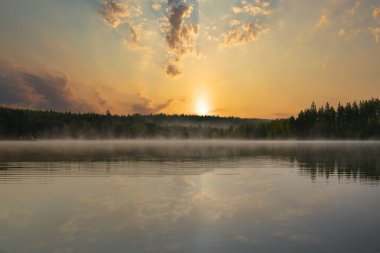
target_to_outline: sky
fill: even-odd
[[[380,0],[156,0],[0,0],[0,105],[16,107],[67,111],[124,114],[140,113],[197,114],[266,118],[281,118],[296,114],[314,101],[320,106],[328,102],[333,105],[380,96]]]

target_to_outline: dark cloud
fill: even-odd
[[[140,1],[126,0],[100,0],[103,6],[97,10],[102,16],[107,24],[115,28],[121,28],[128,33],[125,40],[130,48],[145,49],[145,45],[150,45],[148,40],[154,33],[149,25],[154,23],[159,24],[163,38],[165,54],[164,66],[163,69],[168,76],[173,77],[180,75],[182,72],[181,68],[182,62],[185,57],[194,53],[197,54],[198,48],[198,39],[200,34],[199,17],[199,0],[158,0],[152,1],[149,5],[150,10],[144,11],[144,13],[155,12],[153,20],[148,19],[153,18],[143,14],[143,5]],[[207,38],[211,41],[217,41],[220,45],[228,47],[247,44],[255,40],[259,35],[268,30],[261,25],[266,17],[271,13],[271,5],[269,1],[257,0],[236,0],[230,10],[230,14],[222,17],[221,20],[227,20],[230,25],[230,29],[223,32],[216,29],[219,25],[215,23],[215,33],[209,34],[210,31],[206,31]]]
[[[143,97],[140,96],[140,102],[137,103],[132,105],[132,109],[134,113],[143,114],[155,114],[169,107],[174,100],[172,99],[168,100],[165,102],[160,104],[154,105],[152,105],[152,101],[150,99]]]
[[[51,109],[69,111],[89,111],[90,107],[86,102],[76,97],[68,81],[68,76],[55,76],[48,73],[42,74],[37,74],[20,70],[12,67],[4,67],[0,69],[0,104],[2,105],[28,107],[38,109]]]
[[[182,73],[178,68],[177,64],[169,64],[168,66],[167,64],[166,70],[166,74],[173,77],[181,74]]]
[[[168,20],[169,24],[169,29],[166,30],[165,39],[168,46],[169,50],[175,53],[176,55],[181,56],[189,52],[193,51],[195,47],[194,42],[194,38],[198,33],[198,24],[185,24],[186,19],[190,18],[191,14],[193,10],[192,6],[183,4],[179,4],[177,3],[169,8]],[[168,0],[172,3],[173,1]]]
[[[27,85],[23,84],[20,80],[15,80],[14,77],[9,77],[3,74],[0,78],[0,105],[8,105],[12,106],[15,105],[22,106],[26,106],[34,104],[38,102],[40,98],[34,94],[32,89]]]
[[[156,11],[160,11],[164,15],[157,20],[161,27],[165,44],[165,49],[168,54],[168,63],[165,67],[165,72],[170,76],[181,75],[180,67],[182,58],[196,49],[196,43],[199,31],[198,18],[198,0],[159,0],[161,1],[152,3],[151,8]],[[153,33],[147,32],[144,24],[147,22],[147,17],[142,17],[142,5],[131,0],[100,0],[102,5],[97,11],[103,18],[107,24],[114,28],[121,28],[127,32],[125,39],[126,44],[132,49],[145,49],[146,37]]]
[[[139,37],[139,36],[136,29],[135,29],[131,27],[130,28],[131,38],[131,42],[134,44],[138,43]]]
[[[168,13],[164,20],[162,25],[162,29],[164,34],[168,53],[172,55],[175,61],[169,64],[166,68],[166,73],[171,76],[173,76],[181,74],[180,67],[180,62],[183,56],[193,52],[196,48],[196,43],[198,36],[199,30],[199,26],[196,19],[192,18],[193,15],[197,17],[197,13],[194,14],[194,5],[189,2],[181,0],[167,0],[168,8]]]
[[[102,4],[103,4],[102,8],[99,8],[98,11],[103,17],[106,22],[111,26],[115,28],[119,26],[123,21],[124,18],[129,16],[130,14],[130,9],[128,5],[124,2],[117,1],[113,0],[101,0]]]

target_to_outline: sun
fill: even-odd
[[[209,105],[208,100],[204,97],[200,97],[197,99],[196,106],[196,113],[199,115],[208,115],[209,113]]]

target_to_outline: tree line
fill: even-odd
[[[36,110],[0,107],[0,139],[60,139],[64,138],[85,139],[147,138],[176,138],[183,139],[192,138],[197,139],[201,138],[212,139],[290,139],[380,139],[380,99],[373,99],[355,102],[344,105],[338,104],[336,109],[328,103],[318,108],[314,102],[306,109],[301,111],[298,116],[285,119],[270,120],[258,119],[246,119],[230,117],[184,115],[168,115],[164,114],[150,115],[113,115],[108,112],[106,114],[86,113],[59,112],[50,110]]]
[[[289,124],[298,137],[305,138],[318,138],[359,139],[380,138],[380,100],[372,98],[373,99],[360,101],[359,103],[355,102],[344,105],[339,103],[336,109],[328,103],[324,106],[318,108],[313,102],[310,107],[300,112],[295,120],[293,117],[289,119]]]

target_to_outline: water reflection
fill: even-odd
[[[378,237],[380,202],[378,143],[350,142],[280,142],[147,142],[25,142],[0,144],[0,252],[40,252],[92,252],[247,252],[379,252],[380,248]]]
[[[380,142],[324,142],[320,141],[308,142],[280,142],[208,141],[106,141],[63,141],[61,142],[6,142],[0,143],[0,181],[13,178],[26,172],[28,177],[43,174],[55,176],[62,175],[85,175],[92,176],[108,174],[117,174],[141,176],[179,175],[197,175],[209,172],[219,168],[227,168],[265,166],[262,161],[280,160],[298,168],[301,175],[309,175],[314,181],[318,176],[328,179],[332,176],[373,183],[380,181]]]

